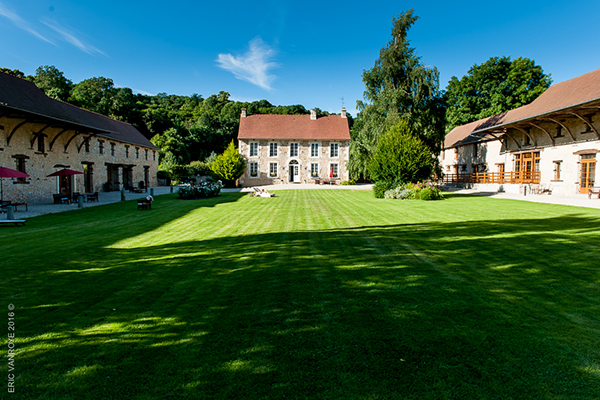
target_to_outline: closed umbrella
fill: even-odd
[[[31,176],[27,174],[20,171],[4,167],[0,167],[0,201],[3,201],[3,196],[2,179],[5,178],[25,178]]]

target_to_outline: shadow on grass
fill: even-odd
[[[65,265],[50,265],[23,277],[44,290],[47,303],[19,310],[19,370],[17,383],[33,397],[64,398],[197,398],[480,398],[571,399],[594,398],[600,391],[600,318],[599,270],[589,259],[598,259],[598,219],[574,215],[544,219],[412,224],[335,230],[256,234],[124,249],[108,247],[116,237],[104,237],[105,247],[97,246],[94,263],[84,254],[78,254]],[[164,225],[168,215],[145,224]]]

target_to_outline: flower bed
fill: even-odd
[[[180,199],[194,199],[214,197],[218,196],[223,186],[221,181],[213,181],[211,182],[202,182],[198,184],[194,185],[186,185],[179,188],[178,193]]]

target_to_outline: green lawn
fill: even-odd
[[[16,348],[13,372],[8,372],[6,321],[0,350],[3,398],[66,399],[196,399],[314,398],[357,399],[599,399],[600,390],[600,210],[455,195],[438,202],[378,200],[370,192],[338,190],[279,191],[276,198],[253,198],[235,192],[212,199],[185,201],[170,195],[158,196],[150,211],[138,211],[133,201],[29,219],[27,227],[0,227],[0,295],[5,312],[14,303]],[[16,394],[7,394],[8,374],[15,374]]]

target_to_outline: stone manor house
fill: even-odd
[[[526,194],[530,192],[557,195],[587,194],[590,187],[594,187],[598,181],[596,164],[600,151],[600,69],[569,80],[553,85],[530,104],[507,112],[457,127],[446,135],[443,152],[440,157],[445,183],[471,186],[484,190],[502,191]]]
[[[317,117],[316,110],[311,110],[311,115],[247,115],[246,110],[242,109],[238,136],[240,153],[245,157],[247,164],[246,172],[239,180],[240,185],[245,186],[291,183],[315,183],[321,181],[338,182],[349,179],[348,168],[350,135],[346,111],[342,108],[341,115],[332,115]]]
[[[16,202],[28,202],[52,200],[54,194],[88,193],[153,186],[157,186],[158,149],[132,125],[103,116],[48,97],[32,82],[0,72],[0,166],[18,170],[29,174],[30,178],[14,179],[3,179],[4,199]],[[80,175],[46,177],[64,167],[84,173]]]

